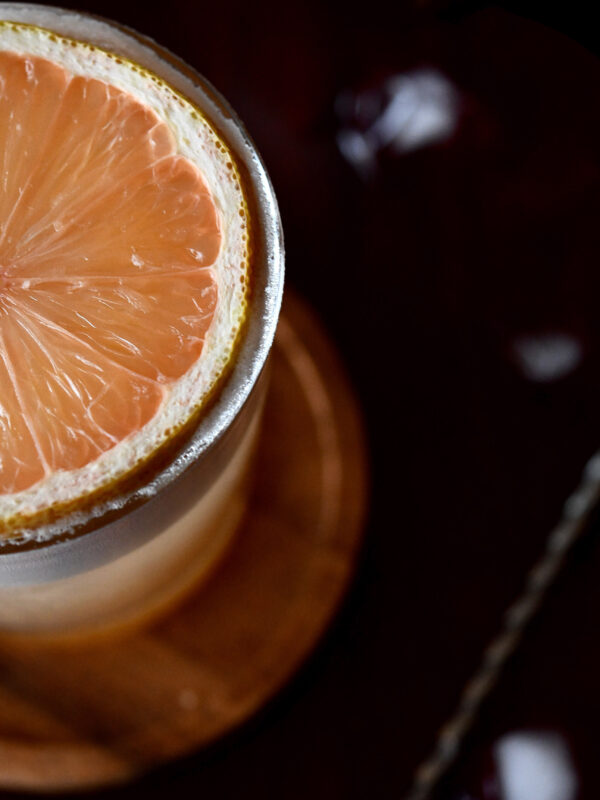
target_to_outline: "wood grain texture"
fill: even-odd
[[[338,606],[352,574],[359,547],[366,501],[366,463],[363,436],[356,404],[333,348],[309,311],[298,300],[287,295],[273,353],[271,381],[249,510],[234,543],[217,570],[177,609],[153,626],[117,639],[81,644],[0,643],[0,787],[55,791],[99,786],[125,781],[159,763],[189,753],[221,737],[248,718],[282,687],[319,640]]]

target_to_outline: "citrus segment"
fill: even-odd
[[[44,476],[44,468],[39,458],[32,432],[29,428],[16,393],[17,387],[11,362],[8,358],[3,336],[0,331],[0,386],[2,386],[2,400],[0,406],[0,436],[2,444],[2,451],[0,455],[0,474],[2,478],[3,491],[13,492],[22,486],[34,484]]]
[[[96,77],[97,64],[113,57],[95,49],[89,75],[74,74],[65,66],[35,53],[0,49],[0,495],[22,498],[5,509],[22,513],[86,494],[147,458],[177,425],[182,425],[208,392],[226,362],[242,318],[240,289],[247,267],[243,198],[227,151],[191,105],[187,133],[197,136],[198,163],[181,152],[181,126],[171,125],[146,99],[143,77],[135,67],[138,95]],[[48,33],[22,25],[24,44],[40,41],[39,52],[46,53]],[[219,170],[230,175],[229,195],[216,196],[214,182]],[[148,98],[157,96],[157,78],[147,75]],[[133,66],[119,61],[111,66],[117,78]],[[201,164],[211,164],[210,187]],[[85,52],[77,71],[85,71]],[[239,219],[235,231],[229,220]],[[21,30],[13,25],[12,38]]]

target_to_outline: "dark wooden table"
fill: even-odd
[[[287,689],[260,715],[213,749],[160,769],[137,784],[99,795],[106,799],[163,797],[331,799],[402,797],[417,766],[432,750],[437,730],[454,711],[462,689],[501,623],[503,612],[519,593],[586,461],[600,444],[600,169],[599,38],[592,33],[590,8],[572,6],[560,14],[539,4],[363,4],[354,10],[344,4],[171,1],[152,10],[146,2],[74,2],[74,6],[124,22],[156,39],[201,71],[224,93],[246,123],[266,161],[280,201],[287,239],[289,281],[319,312],[343,356],[363,405],[371,446],[373,493],[365,549],[357,580],[328,638]],[[600,656],[597,615],[600,604],[600,525],[592,522],[468,736],[456,763],[436,792],[438,800],[502,800],[494,762],[495,743],[514,732],[541,731],[560,737],[576,770],[580,798],[600,797],[597,766]]]

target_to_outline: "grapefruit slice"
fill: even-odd
[[[0,532],[13,535],[16,527],[80,505],[143,465],[202,408],[232,357],[245,313],[249,265],[248,215],[239,173],[231,153],[199,110],[160,79],[138,65],[89,44],[61,37],[44,28],[0,21]]]

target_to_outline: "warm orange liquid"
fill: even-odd
[[[223,471],[208,490],[184,513],[158,536],[130,553],[97,568],[65,578],[31,585],[0,587],[0,636],[77,637],[127,631],[131,626],[146,623],[178,601],[208,574],[224,553],[234,534],[244,512],[249,486],[249,476],[260,420],[262,403],[257,404],[242,438]]]

